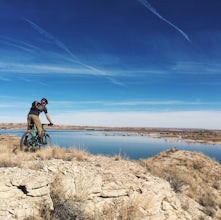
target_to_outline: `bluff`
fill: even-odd
[[[150,159],[139,161],[133,161],[122,158],[118,155],[111,157],[99,155],[91,155],[85,152],[81,152],[74,150],[64,150],[57,147],[44,149],[38,151],[34,153],[22,153],[16,150],[16,138],[9,143],[1,142],[0,147],[0,219],[85,219],[90,220],[111,219],[128,219],[139,220],[144,219],[153,220],[180,219],[185,220],[198,219],[221,219],[221,214],[220,210],[221,206],[221,165],[201,154],[186,151],[170,150],[162,153]],[[7,138],[0,138],[3,142]],[[188,176],[191,176],[191,182]]]

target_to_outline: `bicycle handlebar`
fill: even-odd
[[[46,125],[49,126],[53,126],[53,124],[52,123],[46,124],[44,124],[43,122],[42,127]]]

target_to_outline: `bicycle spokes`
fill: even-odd
[[[42,136],[41,138],[39,137],[36,129],[33,129],[30,133],[29,131],[24,133],[20,141],[20,150],[23,151],[35,151],[42,146],[44,147],[46,146],[50,146],[51,144],[51,140],[49,134],[47,134],[46,130],[43,129]],[[43,123],[42,126],[44,125]]]

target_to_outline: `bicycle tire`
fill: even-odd
[[[49,146],[51,146],[51,138],[49,134],[45,133],[42,135],[42,139],[44,147]]]
[[[20,151],[28,151],[30,147],[32,147],[33,140],[33,136],[31,132],[25,132],[21,138],[20,143]]]

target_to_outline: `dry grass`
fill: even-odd
[[[125,220],[141,219],[142,214],[140,211],[140,206],[141,202],[138,198],[134,199],[122,198],[122,197],[114,199],[112,202],[107,202],[103,208],[103,210],[95,210],[94,212],[86,213],[87,201],[90,199],[87,193],[88,183],[84,176],[82,177],[78,177],[75,183],[76,187],[76,194],[72,195],[70,194],[68,198],[66,193],[64,189],[63,181],[63,177],[58,175],[55,179],[51,186],[51,197],[53,202],[54,208],[50,215],[50,219],[55,220],[62,219],[97,220],[110,220],[114,219]],[[47,214],[49,213],[44,210]]]
[[[117,154],[119,155],[115,155],[115,161],[120,161],[121,159],[121,155]]]
[[[36,163],[32,164],[33,169],[39,169],[42,167],[41,160],[60,159],[67,161],[77,160],[78,161],[82,161],[87,160],[88,153],[85,151],[81,150],[77,150],[73,148],[66,149],[58,147],[52,147],[42,148],[38,150],[35,152],[23,152],[19,150],[19,143],[20,139],[16,137],[8,135],[0,135],[0,167],[22,167],[23,162],[28,161],[37,161]]]
[[[32,153],[26,152],[22,152],[18,151],[13,153],[7,145],[0,145],[0,167],[21,167],[24,161],[38,160],[40,160],[61,159],[65,161],[70,161],[74,160],[83,161],[87,159],[88,153],[84,151],[79,151],[75,149],[63,149],[59,147],[51,147],[43,148],[37,151]]]
[[[57,175],[54,180],[54,181],[51,185],[51,198],[53,202],[54,209],[51,213],[51,219],[76,219],[75,216],[75,210],[73,210],[70,200],[65,199],[65,195],[63,190],[62,181],[62,177],[61,177],[58,175]]]
[[[101,219],[106,220],[118,219],[121,220],[127,220],[142,219],[142,215],[140,211],[140,206],[141,202],[139,199],[139,198],[127,200],[124,198],[118,198],[113,201],[113,203],[109,204],[107,204],[103,211],[103,215]]]
[[[118,154],[114,155],[115,162],[116,161],[125,160],[129,160],[129,158],[126,154],[122,154],[120,151]]]
[[[55,159],[61,159],[66,161],[70,161],[74,160],[83,161],[87,159],[88,153],[85,151],[80,151],[73,148],[65,149],[57,146],[55,147],[51,147],[43,148],[36,152],[36,156],[42,159],[42,160]]]
[[[50,219],[54,220],[63,219],[77,219],[82,220],[86,219],[90,220],[95,219],[85,213],[85,208],[84,210],[86,199],[87,201],[87,195],[83,192],[88,189],[87,188],[77,189],[76,195],[70,194],[69,193],[68,199],[66,193],[64,189],[63,180],[62,176],[58,174],[51,185],[51,196],[53,203],[54,209],[50,214]],[[79,184],[83,186],[83,180],[80,184],[80,182],[76,185],[80,185]]]
[[[167,180],[170,184],[172,189],[177,193],[183,193],[201,205],[204,213],[212,218],[216,219],[216,215],[220,210],[220,197],[221,169],[220,164],[213,160],[200,153],[189,152],[185,151],[179,151],[174,149],[167,151],[163,152],[152,158],[146,160],[141,161],[141,164],[146,167],[146,169],[154,175]]]
[[[5,145],[1,144],[0,147],[0,167],[13,167],[17,166],[20,167],[23,161],[23,158],[21,154],[17,155],[12,152],[10,147],[7,145]]]

